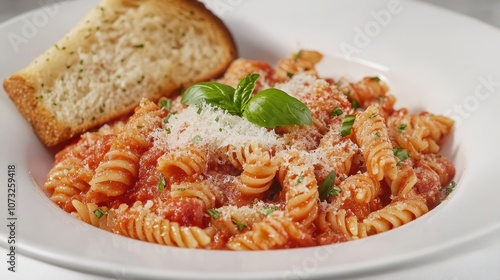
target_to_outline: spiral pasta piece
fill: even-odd
[[[376,106],[371,105],[364,111],[358,114],[352,128],[357,142],[365,159],[368,173],[380,181],[385,177],[387,177],[391,180],[395,180],[397,173],[397,160],[393,153],[393,149],[388,134],[388,130],[383,117],[379,115],[380,112]]]
[[[437,153],[440,149],[440,145],[443,140],[450,132],[453,125],[453,120],[449,119],[448,117],[432,115],[427,113],[409,115],[405,110],[403,110],[395,115],[389,117],[387,121],[391,138],[395,139],[398,144],[399,145],[407,150],[414,159],[420,159],[420,153]]]
[[[314,169],[312,164],[308,163],[304,155],[297,151],[284,151],[280,156],[278,165],[280,166],[278,173],[278,178],[286,193],[286,213],[295,221],[300,222],[305,225],[311,224],[314,220],[318,211],[318,206],[317,204],[319,196],[318,189],[318,185],[314,173]]]
[[[354,200],[360,203],[368,203],[380,194],[380,183],[368,174],[356,174],[349,177],[344,180],[338,187],[343,191],[347,191],[351,193]]]
[[[93,172],[87,168],[82,163],[82,159],[77,157],[67,157],[55,165],[50,171],[46,182],[44,186],[51,194],[49,199],[61,206],[65,204],[71,197],[87,191],[90,187],[88,182],[92,179]]]
[[[274,179],[277,168],[271,160],[270,152],[255,142],[252,142],[245,145],[241,148],[230,147],[228,151],[229,160],[235,168],[242,168],[243,170],[240,176],[241,182],[244,184],[239,184],[238,188],[241,193],[251,196],[257,196],[268,190]]]
[[[140,156],[147,150],[150,144],[150,138],[149,134],[152,130],[161,126],[162,121],[165,111],[160,109],[157,105],[147,99],[143,99],[133,115],[118,134],[111,147],[104,157],[104,159],[99,165],[90,183],[92,191],[105,197],[115,197],[122,194],[133,184],[138,173]]]
[[[138,174],[139,164],[138,165],[140,159],[138,155],[126,149],[120,149],[118,150],[111,150],[106,154],[107,160],[101,163],[96,170],[96,174],[90,182],[91,188],[94,192],[105,194],[107,196],[117,196],[123,194],[128,186],[131,186],[135,181]]]
[[[331,127],[321,140],[319,146],[314,152],[317,157],[322,159],[321,164],[323,169],[329,172],[334,169],[338,177],[346,177],[350,172],[353,160],[355,156],[358,152],[359,148],[351,139],[342,137],[338,132],[340,129],[340,124],[336,124]]]
[[[429,133],[428,137],[425,139],[429,142],[429,147],[422,152],[426,153],[435,153],[439,152],[441,143],[445,137],[449,135],[452,129],[454,122],[453,120],[445,116],[435,115],[425,112],[414,116],[419,122],[428,129]]]
[[[348,215],[347,210],[343,209],[336,210],[333,208],[327,211],[321,210],[316,223],[324,229],[322,230],[332,229],[340,233],[349,240],[359,239],[367,236],[366,225],[358,221],[358,218],[354,215]]]
[[[166,153],[158,159],[157,167],[157,171],[163,174],[167,179],[174,179],[174,181],[180,181],[188,177],[202,174],[207,168],[208,155],[205,150],[194,146],[190,146],[185,149],[172,151]]]
[[[391,191],[392,195],[405,195],[409,193],[413,188],[416,183],[417,183],[418,179],[413,169],[410,165],[403,165],[398,169],[396,178],[390,184]]]
[[[218,82],[234,87],[238,85],[239,81],[249,74],[255,73],[260,74],[260,76],[256,84],[255,91],[259,91],[266,87],[271,86],[274,81],[273,76],[275,72],[273,68],[266,62],[250,60],[242,58],[238,58],[231,63],[221,79],[218,80]]]
[[[389,89],[386,83],[377,77],[366,77],[355,83],[350,82],[344,78],[339,80],[338,84],[339,90],[343,93],[352,101],[356,101],[360,107],[364,109],[372,105],[379,107],[381,110],[381,114],[385,117],[392,114],[394,110],[393,106],[396,100],[394,96],[388,93]]]
[[[288,58],[283,59],[279,61],[275,76],[278,81],[283,81],[288,80],[294,75],[300,73],[305,73],[309,75],[317,76],[317,72],[315,68],[315,64],[316,64],[322,59],[323,55],[317,51],[307,50],[301,50],[300,52],[294,53]]]
[[[223,195],[220,189],[216,186],[205,181],[201,182],[188,182],[180,184],[171,184],[170,196],[173,198],[188,197],[194,197],[200,199],[205,204],[205,209],[211,209],[217,206],[221,203],[223,199]]]
[[[429,211],[424,199],[417,197],[413,198],[409,198],[402,201],[396,201],[377,211],[370,213],[367,218],[364,219],[363,222],[367,228],[368,235],[371,235],[387,231],[398,227],[408,223],[420,217]]]
[[[250,231],[249,231],[235,235],[227,242],[226,247],[232,250],[266,250],[284,248],[292,241],[306,246],[312,242],[311,237],[303,227],[293,221],[282,212],[278,211],[267,216],[263,221],[255,223]]]
[[[214,210],[219,212],[220,216],[215,219],[212,217],[212,222],[215,228],[221,231],[229,233],[231,235],[235,235],[240,233],[246,228],[252,228],[255,223],[262,221],[265,217],[265,215],[259,211],[261,209],[246,207],[224,206]]]
[[[144,207],[141,202],[137,202],[131,207],[122,207],[116,214],[116,224],[114,231],[122,235],[136,239],[149,242],[170,246],[192,248],[204,248],[211,243],[212,238],[207,231],[195,226],[181,226],[176,222],[172,222],[157,215],[149,211],[149,208]]]
[[[428,155],[424,155],[423,160],[439,177],[441,186],[444,187],[448,185],[455,175],[456,171],[450,160],[442,156],[434,155],[430,154]]]
[[[106,207],[98,207],[98,205],[94,203],[89,203],[85,204],[77,200],[73,200],[72,204],[76,211],[71,213],[73,216],[89,224],[102,229],[110,231],[115,225],[114,216],[109,214],[109,209]]]

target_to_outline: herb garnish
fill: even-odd
[[[200,135],[196,135],[195,137],[190,140],[195,143],[198,142],[202,141],[203,139]]]
[[[341,191],[341,189],[337,187],[334,186],[336,175],[335,171],[331,171],[321,185],[319,186],[318,190],[320,198],[324,199],[328,199],[330,196],[334,196],[338,195]]]
[[[207,209],[207,213],[213,218],[211,219],[217,220],[220,216],[221,214],[222,213],[214,209]]]
[[[298,62],[297,61],[302,55],[303,51],[301,50],[300,50],[295,54],[294,58],[294,62]]]
[[[401,147],[396,147],[393,149],[394,155],[401,161],[396,164],[399,166],[401,166],[403,161],[410,157],[409,153],[403,148]]]
[[[198,106],[205,103],[221,108],[234,115],[240,116],[257,125],[269,128],[275,128],[276,126],[293,125],[312,125],[312,120],[311,113],[308,107],[297,99],[278,89],[274,88],[270,88],[263,90],[252,96],[259,74],[249,74],[240,81],[236,89],[230,86],[215,82],[204,82],[195,84],[186,89],[181,100],[182,104]]]
[[[338,107],[336,107],[330,114],[330,116],[341,116],[339,115],[343,114],[343,110]]]
[[[238,231],[239,229],[240,231],[247,227],[246,225],[237,221],[233,220],[232,222],[238,227]]]
[[[446,195],[447,196],[453,191],[456,186],[456,182],[455,181],[451,181],[449,186],[444,189],[444,192]]]
[[[275,205],[272,205],[272,206],[260,210],[261,213],[267,216],[268,215],[272,213],[278,209],[279,208]]]
[[[158,184],[157,188],[160,193],[164,191],[165,189],[166,184],[166,180],[164,176],[162,174],[158,183]]]
[[[346,115],[343,120],[342,126],[341,129],[341,136],[343,137],[348,136],[351,132],[352,126],[356,118],[356,116],[354,115]]]
[[[166,109],[164,110],[168,111],[172,108],[172,104],[170,100],[166,99],[162,99],[160,102],[160,104],[161,108]]]
[[[352,108],[356,110],[356,109],[360,108],[359,102],[358,101],[353,99],[351,102],[352,106]]]
[[[101,218],[104,214],[105,216],[106,212],[99,208],[98,208],[93,211],[94,215],[98,218]]]
[[[398,126],[398,132],[401,133],[407,126],[407,124],[402,124]]]

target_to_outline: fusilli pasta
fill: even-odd
[[[172,99],[162,98],[158,104],[144,99],[133,115],[122,121],[109,124],[94,132],[89,132],[56,154],[54,165],[46,177],[45,190],[52,201],[78,219],[98,228],[138,240],[177,247],[234,250],[264,250],[303,247],[337,243],[363,238],[399,227],[419,218],[445,199],[456,172],[451,161],[439,153],[446,137],[451,134],[453,123],[451,119],[425,112],[412,114],[405,108],[395,108],[395,97],[390,93],[387,83],[377,77],[365,77],[357,81],[321,77],[315,67],[322,56],[319,52],[302,50],[280,61],[276,70],[264,62],[241,59],[235,60],[218,82],[234,87],[240,86],[241,79],[254,72],[260,75],[255,84],[245,89],[251,99],[270,87],[287,92],[311,112],[311,125],[279,125],[273,128],[259,126],[242,116],[208,102],[187,106],[180,96]],[[219,89],[224,88],[229,99],[235,100],[231,88],[214,83]],[[273,117],[273,112],[263,118],[264,122]]]

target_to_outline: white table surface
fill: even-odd
[[[500,279],[500,233],[496,233],[496,236],[491,236],[478,244],[465,248],[451,258],[432,263],[423,263],[410,267],[403,267],[388,274],[368,276],[356,279],[363,280],[397,280],[401,279],[412,280],[424,279],[429,280],[437,279],[444,280],[492,279]],[[90,275],[47,264],[22,255],[17,257],[17,271],[13,273],[7,270],[7,263],[0,264],[0,279],[10,280],[27,279],[46,279],[107,280],[113,278],[108,278]],[[421,0],[466,15],[500,28],[500,0]],[[43,5],[67,0],[0,0],[0,23],[27,11],[39,8]],[[0,246],[0,255],[6,256],[8,251]]]

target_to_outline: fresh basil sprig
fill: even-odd
[[[277,126],[292,125],[312,125],[312,120],[311,113],[308,107],[300,101],[281,90],[274,88],[270,88],[263,90],[252,96],[259,74],[249,74],[240,81],[235,89],[230,86],[215,82],[204,82],[195,84],[186,89],[180,103],[188,105],[194,105],[198,106],[204,103],[210,104],[226,110],[231,114],[243,117],[255,124],[263,127],[274,128]]]

